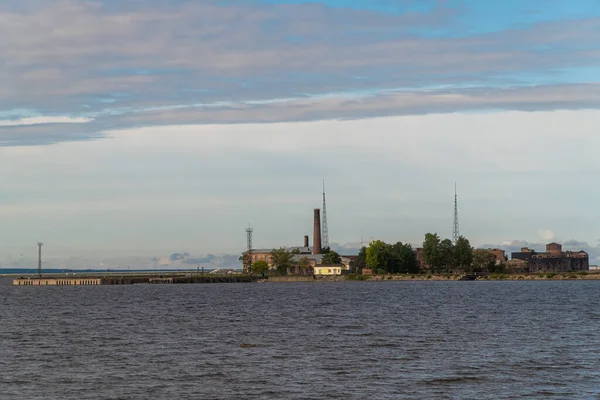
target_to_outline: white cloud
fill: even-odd
[[[546,241],[546,242],[555,240],[556,236],[554,232],[550,230],[546,229],[542,229],[544,230],[538,230],[538,234],[541,240]]]
[[[31,117],[16,119],[4,120],[0,120],[0,127],[21,126],[31,125],[48,124],[55,124],[88,123],[94,120],[90,118],[77,118],[62,116],[42,116],[40,117]]]
[[[548,83],[581,82],[573,68],[593,68],[597,67],[598,19],[587,19],[546,22],[486,35],[441,37],[419,37],[413,32],[456,27],[458,11],[391,15],[304,4],[268,6],[250,2],[235,2],[224,5],[217,1],[131,2],[117,8],[108,2],[67,0],[25,2],[13,0],[0,4],[0,82],[0,106],[18,103],[57,114],[85,109],[94,113],[103,121],[119,112],[166,107],[187,106],[200,103],[217,105],[233,101],[242,103],[215,116],[205,113],[182,120],[183,113],[172,113],[168,123],[272,121],[451,111],[483,107],[543,109],[598,107],[597,95],[591,87],[543,94],[484,92],[488,89]],[[456,93],[391,95],[351,102],[341,98],[326,99],[332,93],[343,91],[364,93],[378,89],[412,90],[442,86],[455,89]],[[280,107],[265,107],[275,100],[293,97],[300,93],[310,93],[322,96],[322,101],[309,100],[278,103]],[[476,97],[467,88],[480,85],[485,90]],[[290,44],[285,37],[303,37],[303,44]]]

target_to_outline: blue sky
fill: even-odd
[[[600,1],[371,0],[285,1],[266,0],[144,1],[11,0],[0,3],[0,157],[0,216],[8,229],[0,230],[0,267],[34,252],[37,239],[48,243],[46,251],[57,265],[87,254],[90,265],[161,259],[173,253],[235,254],[244,247],[243,227],[252,222],[260,248],[294,244],[311,230],[310,211],[320,203],[320,179],[327,179],[332,203],[329,210],[331,238],[340,245],[355,249],[361,236],[418,243],[427,230],[451,236],[453,183],[459,181],[463,233],[477,245],[541,244],[551,238],[597,251],[596,191],[589,182],[598,167],[595,138],[600,101]]]

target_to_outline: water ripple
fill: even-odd
[[[358,282],[278,284],[150,285],[83,287],[11,287],[8,280],[0,280],[0,399],[7,399],[341,399],[512,399],[516,398],[579,399],[600,398],[600,342],[596,339],[600,326],[600,281],[554,282]]]

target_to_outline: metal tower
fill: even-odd
[[[459,231],[458,210],[457,200],[456,181],[455,184],[455,190],[454,209],[454,213],[453,234],[453,243],[456,244],[459,237],[460,236]]]
[[[244,268],[245,272],[251,273],[252,259],[252,236],[253,230],[250,226],[246,228],[247,238],[247,256],[246,260],[242,260],[244,261]]]
[[[323,248],[329,248],[328,232],[327,221],[326,202],[325,191],[324,178],[323,181],[323,204],[322,211],[323,209],[322,216],[322,230],[321,228],[322,244]]]
[[[38,274],[41,278],[42,274],[42,248],[43,244],[42,242],[38,242],[39,251],[38,258]]]

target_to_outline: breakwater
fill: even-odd
[[[303,275],[273,276],[262,278],[257,276],[245,274],[221,274],[159,273],[105,274],[93,274],[69,275],[59,274],[44,276],[21,276],[13,279],[13,285],[18,286],[88,286],[111,285],[152,284],[181,284],[204,283],[218,283],[283,282],[314,282],[359,281],[460,281],[469,276],[469,280],[488,281],[504,280],[509,281],[538,280],[600,280],[600,272],[595,271],[585,272],[561,273],[511,274],[489,274],[470,276],[463,274],[422,274],[354,275],[323,276]]]
[[[13,286],[86,286],[109,285],[152,284],[180,284],[203,283],[231,283],[252,282],[256,280],[256,277],[245,274],[188,274],[175,273],[171,274],[159,273],[138,273],[134,274],[114,274],[94,275],[90,274],[74,275],[24,276],[13,279]]]

